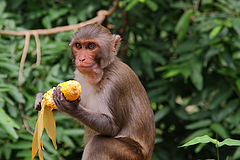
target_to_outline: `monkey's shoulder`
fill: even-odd
[[[138,83],[140,82],[137,76],[133,70],[126,64],[119,59],[117,58],[112,64],[108,66],[104,72],[105,73],[105,77],[107,80],[111,80],[115,82],[115,83],[126,84],[132,84]]]

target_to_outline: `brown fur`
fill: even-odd
[[[140,81],[134,72],[126,64],[122,62],[115,56],[118,50],[120,43],[120,37],[117,35],[112,35],[110,31],[100,25],[92,24],[81,28],[73,37],[71,44],[70,43],[72,49],[77,41],[92,40],[96,41],[100,47],[100,53],[97,53],[95,62],[102,74],[93,71],[91,74],[98,78],[98,81],[93,82],[89,80],[89,75],[81,73],[76,68],[75,75],[75,79],[81,83],[83,90],[80,103],[78,107],[74,107],[57,98],[59,96],[54,96],[60,110],[66,112],[78,120],[86,126],[84,142],[86,146],[83,155],[83,160],[150,160],[152,155],[155,137],[155,128],[154,115],[146,92]]]

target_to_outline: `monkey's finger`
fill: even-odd
[[[80,103],[81,99],[80,95],[75,101],[72,101],[73,104],[78,105]]]
[[[60,101],[62,102],[66,101],[64,96],[62,92],[61,91],[61,86],[59,86],[56,88],[56,92],[58,93],[56,93]]]
[[[34,108],[37,110],[41,110],[41,103],[44,95],[45,94],[41,92],[36,95]]]
[[[59,110],[63,111],[64,109],[64,101],[62,100],[63,98],[62,97],[63,95],[61,93],[61,87],[59,86],[55,88],[53,92],[53,99],[55,103]]]
[[[59,101],[58,91],[56,87],[53,91],[53,94],[52,94],[54,102],[55,102],[55,103],[59,108],[59,103],[60,99]]]

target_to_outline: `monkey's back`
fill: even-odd
[[[155,137],[155,127],[154,116],[149,99],[145,90],[139,79],[132,69],[127,65],[121,61],[117,57],[112,64],[105,68],[105,78],[102,83],[108,83],[110,88],[111,93],[109,99],[110,104],[109,104],[113,117],[120,121],[115,122],[122,128],[118,134],[115,138],[123,139],[127,141],[127,139],[132,140],[139,144],[142,148],[145,155],[149,157],[152,154]],[[131,141],[127,143],[132,143]]]

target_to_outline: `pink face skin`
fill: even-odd
[[[72,48],[75,58],[75,63],[77,68],[81,73],[85,74],[90,74],[96,66],[97,68],[98,66],[98,65],[95,61],[95,57],[96,57],[100,50],[99,46],[97,42],[93,40],[81,40],[83,41],[78,41],[74,42]]]
[[[79,41],[75,41],[72,46],[72,50],[75,58],[75,64],[77,69],[83,74],[87,76],[88,80],[89,83],[93,84],[97,84],[101,79],[103,75],[103,71],[98,64],[95,59],[96,57],[100,52],[100,48],[97,42],[93,40],[81,40]]]

